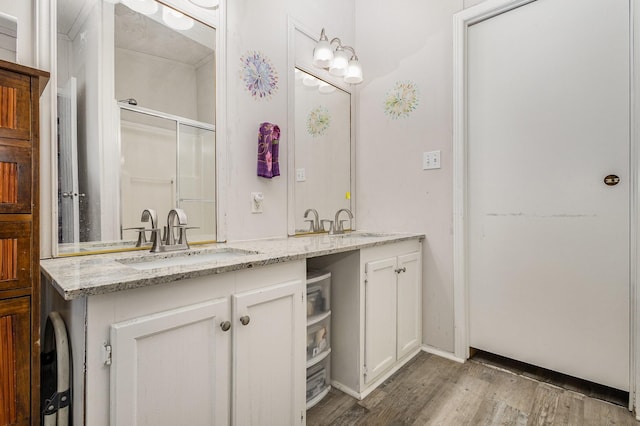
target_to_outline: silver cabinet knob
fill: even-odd
[[[395,269],[395,272],[398,274],[402,272],[406,272],[406,267],[402,267],[402,268]]]
[[[244,316],[240,317],[240,320],[241,324],[245,326],[249,324],[250,320],[250,317],[246,315],[247,316]]]
[[[73,198],[73,193],[69,192],[63,192],[62,195],[63,198]]]
[[[230,321],[225,321],[220,323],[220,326],[223,331],[226,332],[231,328],[231,325]]]

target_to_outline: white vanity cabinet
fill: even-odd
[[[305,288],[306,266],[304,260],[189,279],[176,282],[71,300],[71,322],[82,321],[86,326],[84,345],[74,350],[74,372],[83,372],[85,364],[84,389],[74,389],[74,404],[83,404],[83,412],[73,411],[76,424],[93,425],[215,425],[304,424],[305,400],[305,335],[306,313]],[[74,303],[83,304],[79,309]]]
[[[416,349],[420,345],[421,301],[421,254],[416,251],[407,254],[385,257],[381,259],[367,261],[368,253],[364,253],[365,280],[364,293],[365,303],[364,328],[365,332],[364,365],[364,383],[369,384],[390,368],[398,361]],[[379,253],[374,253],[372,258],[378,258]]]
[[[361,400],[415,355],[421,349],[422,297],[422,249],[421,238],[408,240],[363,248],[357,251],[336,254],[307,260],[312,267],[330,271],[332,278],[331,308],[332,320],[331,385]]]

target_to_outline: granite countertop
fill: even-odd
[[[372,233],[360,231],[356,231],[342,235],[332,236],[322,234],[237,242],[210,244],[195,246],[187,251],[160,253],[151,253],[147,250],[96,255],[69,257],[41,260],[40,264],[42,273],[66,300],[165,283],[191,278],[321,256],[403,241],[424,238],[423,234]]]

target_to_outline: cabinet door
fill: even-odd
[[[420,253],[417,252],[397,257],[397,356],[399,360],[417,347],[421,341],[421,307],[422,299],[421,276],[421,260]]]
[[[2,112],[0,115],[0,138],[4,138],[28,140],[31,134],[30,128],[31,124],[31,81],[29,76],[17,74],[6,70],[0,70],[0,108]]]
[[[365,383],[369,383],[390,367],[396,360],[396,257],[366,263],[365,268],[366,275],[365,292],[365,362],[366,370]]]
[[[32,287],[31,272],[31,223],[28,221],[17,222],[11,221],[4,221],[0,214],[0,290],[5,290]]]
[[[221,298],[158,313],[115,324],[111,328],[112,359],[110,392],[111,408],[111,425],[229,425],[230,361],[230,330],[224,331],[220,324],[229,320],[229,298]]]
[[[233,400],[233,424],[238,425],[292,425],[301,423],[305,408],[305,334],[306,322],[305,318],[304,285],[301,280],[238,294],[233,296],[234,358],[233,377],[234,383]]]
[[[30,417],[30,355],[31,351],[30,340],[30,307],[29,297],[0,300],[0,425],[28,425]]]

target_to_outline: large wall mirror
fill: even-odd
[[[170,209],[178,207],[187,212],[190,242],[216,241],[216,31],[207,19],[195,19],[202,1],[173,0],[165,4],[151,0],[57,0],[57,76],[58,94],[57,229],[58,255],[133,248],[138,234],[130,229],[144,225],[140,221],[142,210],[149,208],[156,210],[161,228]],[[203,16],[215,16],[216,6],[203,7]]]
[[[294,22],[290,22],[289,31],[291,77],[289,104],[289,124],[290,134],[289,157],[288,226],[290,235],[310,233],[310,223],[304,220],[314,217],[312,213],[305,219],[305,212],[309,209],[316,210],[320,219],[333,220],[338,209],[347,208],[355,214],[354,149],[353,127],[354,102],[350,87],[324,70],[313,67],[311,63],[313,49],[317,40],[310,32]],[[355,217],[351,224],[355,229]]]

